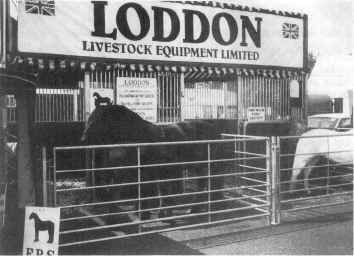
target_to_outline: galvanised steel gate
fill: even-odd
[[[61,207],[60,246],[66,246],[112,239],[234,221],[239,221],[260,218],[264,219],[266,224],[279,224],[287,213],[319,207],[326,207],[342,204],[352,203],[352,190],[353,164],[352,160],[334,162],[327,159],[337,159],[332,156],[353,156],[353,148],[345,145],[343,141],[350,142],[354,137],[349,131],[335,135],[299,136],[263,137],[227,134],[223,134],[223,139],[206,141],[189,141],[92,146],[56,147],[53,151],[53,166],[48,166],[53,172],[49,194],[48,205]],[[148,160],[144,157],[150,152],[155,152],[156,148],[166,150],[183,150],[191,146],[196,150],[204,151],[203,157],[183,160],[157,159]],[[300,139],[315,145],[322,144],[327,147],[311,152],[303,152],[295,149]],[[301,158],[315,155],[318,161],[309,163],[301,167],[293,164],[295,158]],[[130,160],[125,162],[123,152],[129,152]],[[310,175],[300,174],[308,169],[312,170]],[[257,153],[250,150],[257,147]],[[332,146],[339,143],[339,147]]]
[[[274,168],[277,170],[275,174],[279,184],[280,194],[277,207],[283,214],[296,211],[328,206],[333,206],[346,203],[351,203],[353,200],[353,172],[354,136],[352,129],[348,131],[337,132],[326,132],[326,135],[321,134],[304,136],[283,136],[273,140],[274,150],[274,158],[277,164]],[[317,133],[314,129],[312,133]],[[295,151],[295,144],[297,147]],[[332,133],[332,135],[327,134]]]
[[[53,206],[60,207],[61,211],[60,238],[60,246],[67,246],[152,233],[233,221],[238,221],[256,218],[266,218],[267,222],[271,222],[271,184],[269,148],[269,138],[258,137],[225,135],[226,138],[218,140],[167,142],[92,146],[58,147],[54,148],[54,182],[55,186]],[[151,153],[161,150],[175,152],[191,149],[206,152],[200,157],[185,159],[149,159],[145,157]],[[242,151],[243,144],[251,141],[256,142],[265,149],[265,155]],[[257,160],[258,166],[251,165],[252,160]]]

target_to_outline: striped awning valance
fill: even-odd
[[[211,66],[205,65],[195,65],[186,63],[186,65],[166,64],[150,64],[128,63],[117,62],[115,63],[110,63],[86,61],[62,59],[49,59],[29,57],[22,57],[16,56],[8,63],[8,67],[13,70],[24,71],[27,73],[36,73],[45,72],[54,73],[84,71],[93,71],[98,70],[102,71],[119,70],[127,70],[135,72],[163,72],[184,73],[187,80],[200,80],[221,79],[234,76],[259,76],[271,78],[292,78],[304,74],[304,71],[281,69],[247,68]]]
[[[259,12],[266,13],[283,16],[300,18],[304,16],[305,15],[298,12],[279,11],[281,10],[268,9],[252,7],[234,4],[235,3],[223,3],[216,1],[165,1],[168,2],[193,5],[206,6],[210,6],[210,7],[226,9],[235,10],[254,12]]]

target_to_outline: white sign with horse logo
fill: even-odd
[[[58,255],[59,235],[60,208],[38,207],[26,207],[25,218],[24,234],[23,251],[23,255]]]

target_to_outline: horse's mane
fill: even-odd
[[[124,116],[124,120],[129,121],[137,121],[143,123],[150,124],[153,124],[146,120],[145,120],[140,116],[136,113],[126,107],[122,105],[109,105],[105,106],[97,106],[90,116],[90,120],[92,118],[94,119],[100,116],[108,114],[112,121],[114,121],[114,119],[119,117],[119,119]]]

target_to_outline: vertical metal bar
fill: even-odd
[[[224,117],[227,118],[226,113],[227,109],[228,110],[227,97],[227,86],[226,82],[222,82],[223,96],[223,102],[224,100],[223,104],[224,112]],[[230,115],[228,118],[232,118]]]
[[[91,183],[92,181],[91,185],[93,186],[96,186],[95,171],[93,170],[96,166],[95,161],[95,149],[92,149],[91,154]],[[93,201],[96,201],[96,190],[94,189],[92,189],[92,197]]]
[[[53,197],[53,207],[56,207],[57,203],[56,205],[57,200],[56,189],[56,172],[57,166],[56,162],[57,164],[56,150],[57,149],[53,148],[53,192],[54,190]]]
[[[271,202],[272,207],[271,214],[271,223],[272,225],[276,225],[280,223],[280,186],[279,188],[280,182],[280,148],[279,137],[273,137],[275,136],[271,137],[271,154],[272,176],[271,192],[272,200],[272,204]]]
[[[6,100],[6,96],[3,91],[2,93],[1,91],[0,98],[0,182],[3,183],[7,184],[8,180],[7,176],[8,168],[6,147],[7,139],[6,129],[8,124],[7,123],[8,120],[7,115],[7,111],[6,106],[7,108]]]
[[[173,98],[172,91],[172,80],[171,73],[169,72],[166,73],[167,78],[168,90],[167,89],[168,95],[168,108],[169,106],[168,113],[168,119],[170,123],[172,120],[172,96]]]
[[[290,100],[290,94],[289,81],[288,79],[284,79],[284,81],[286,84],[288,95],[288,103],[289,101],[288,108],[288,113],[291,118],[292,118],[292,114]]]
[[[255,104],[258,108],[260,106],[259,101],[259,80],[258,76],[254,76],[255,86],[254,85],[255,91]]]
[[[330,168],[329,164],[330,165],[329,161],[330,157],[329,154],[330,156],[330,140],[329,142],[330,137],[327,137],[327,162],[326,175],[327,173],[326,182],[326,194],[329,194],[329,185],[330,177],[329,179],[330,175]]]
[[[92,79],[92,73],[86,72],[85,71],[84,80],[83,88],[84,92],[84,119],[86,123],[90,115],[91,111],[90,100],[90,86]]]
[[[211,223],[211,156],[210,143],[207,144],[208,164],[208,222]]]
[[[165,99],[165,76],[163,72],[161,74],[161,85],[160,83],[162,94],[162,122],[166,122],[165,113],[165,102],[166,104]]]
[[[137,157],[138,175],[138,212],[139,220],[141,220],[141,153],[140,146],[137,146]],[[142,225],[138,224],[138,232],[141,233],[141,226]]]
[[[161,92],[160,88],[159,77],[157,73],[156,74],[156,78],[157,94],[157,122],[161,122],[161,115],[160,117],[161,109]]]
[[[266,193],[270,195],[272,195],[272,188],[271,190],[272,182],[272,171],[271,166],[272,168],[271,161],[272,145],[270,141],[270,140],[269,136],[265,141],[266,145],[266,172],[267,170],[266,179]],[[272,196],[267,196],[267,202],[269,202],[269,212],[270,214],[267,220],[268,224],[267,222],[268,225],[272,224]]]
[[[78,118],[78,93],[77,89],[74,89],[73,94],[73,121],[79,121]]]
[[[178,97],[179,93],[178,88],[178,73],[173,73],[174,89],[174,103],[173,108],[174,118],[174,122],[177,122],[178,120]]]
[[[281,80],[280,80],[282,85],[282,89],[283,93],[282,92],[283,98],[283,116],[285,119],[287,115],[286,112],[286,107],[287,103],[286,96],[286,87],[283,81]]]
[[[185,117],[185,113],[187,110],[189,113],[190,109],[189,106],[185,106],[186,101],[184,101],[188,98],[185,95],[185,86],[184,77],[184,73],[181,73],[179,77],[180,87],[180,92],[179,96],[180,102],[179,109],[180,117],[180,121],[184,121]],[[187,109],[188,107],[188,110]]]
[[[41,149],[42,167],[42,184],[43,202],[43,206],[45,206],[46,207],[48,202],[47,199],[47,192],[48,194],[47,187],[47,151],[45,146],[44,145]]]
[[[236,92],[237,102],[237,111],[236,109],[237,120],[240,120],[241,118],[242,101],[242,94],[241,96],[242,90],[242,86],[240,76],[238,76],[236,77],[237,81],[237,88]],[[239,133],[239,127],[237,124],[237,133]],[[227,116],[226,117],[227,119]]]
[[[267,78],[264,77],[263,79],[264,81],[264,85],[265,97],[265,101],[264,105],[265,103],[266,113],[266,119],[269,120],[270,120],[270,117],[268,109],[269,109],[268,100],[269,102],[269,94],[268,89]]]

